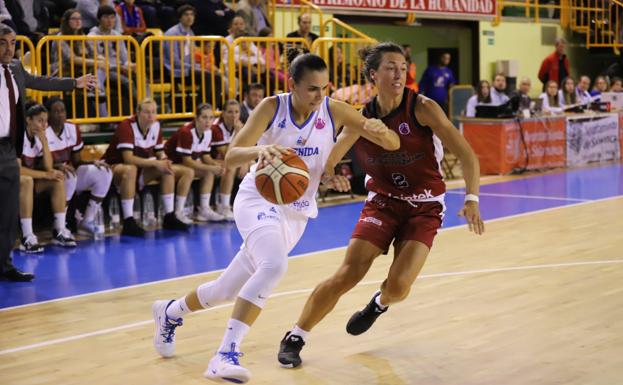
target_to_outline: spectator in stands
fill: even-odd
[[[565,54],[565,47],[566,41],[562,38],[556,38],[555,51],[544,59],[539,70],[538,77],[545,87],[550,80],[554,80],[557,84],[561,84],[561,80],[569,76],[570,72],[570,66],[568,58]]]
[[[613,77],[611,80],[611,82],[609,92],[623,92],[623,81],[622,79],[617,77]]]
[[[584,74],[580,79],[576,88],[577,99],[579,103],[583,105],[587,105],[591,103],[593,99],[589,92],[590,86],[590,78]]]
[[[21,0],[5,0],[5,4],[8,11],[12,17],[12,21],[16,27],[17,34],[27,36],[36,44],[42,37],[46,35],[49,27],[49,22],[50,16],[44,0],[31,0],[28,2]]]
[[[266,27],[271,27],[267,14],[266,0],[241,0],[238,4],[236,14],[243,17],[248,27],[248,34],[252,36],[257,36],[262,29]]]
[[[120,191],[123,220],[123,235],[140,237],[144,236],[144,231],[135,221],[133,217],[133,210],[135,190],[138,181],[139,192],[147,183],[159,180],[162,204],[165,212],[162,228],[166,229],[186,231],[189,227],[174,212],[174,200],[175,182],[178,181],[176,202],[179,210],[183,209],[194,174],[192,170],[180,165],[174,165],[165,156],[161,127],[156,118],[157,104],[153,99],[145,98],[137,105],[137,114],[121,122],[115,132],[103,159],[112,166],[113,174],[113,182]]]
[[[438,64],[429,66],[424,72],[420,80],[419,84],[421,92],[426,96],[432,99],[440,105],[447,114],[448,108],[448,96],[449,88],[456,84],[455,76],[452,71],[448,66],[451,60],[451,55],[447,52],[440,54]]]
[[[243,36],[248,35],[247,29],[247,25],[245,20],[242,16],[236,15],[232,20],[229,29],[229,33],[225,38],[231,45],[235,39]]]
[[[605,77],[603,76],[597,76],[592,90],[590,93],[591,97],[596,101],[600,100],[601,93],[609,91],[608,90],[608,83]]]
[[[491,92],[492,105],[501,105],[509,101],[509,96],[505,93],[506,89],[506,77],[502,74],[496,74],[494,78],[493,84],[493,88]]]
[[[174,133],[167,141],[165,145],[165,152],[168,158],[172,160],[173,164],[180,164],[194,170],[194,174],[200,181],[200,209],[195,219],[202,222],[225,220],[224,216],[212,210],[210,206],[210,201],[214,183],[214,177],[223,174],[222,160],[214,160],[210,154],[213,139],[211,126],[214,120],[213,110],[211,104],[202,104],[196,107],[196,116],[194,120],[185,124]]]
[[[49,125],[46,131],[47,142],[52,156],[55,169],[63,172],[66,197],[68,204],[75,192],[79,194],[85,191],[90,191],[90,198],[81,220],[78,224],[78,233],[82,235],[93,236],[96,230],[94,223],[95,216],[109,190],[112,179],[112,172],[110,168],[105,162],[100,160],[92,162],[82,161],[81,152],[84,146],[78,126],[66,121],[66,109],[63,100],[57,97],[51,97],[46,102],[49,119]]]
[[[307,13],[303,13],[298,16],[297,20],[299,28],[298,29],[287,34],[286,37],[291,38],[305,38],[308,42],[310,48],[312,44],[319,36],[311,31],[312,25],[312,18],[311,14]]]
[[[235,14],[235,11],[230,8],[221,0],[191,0],[190,3],[196,10],[197,14],[197,19],[202,21],[193,25],[193,30],[196,35],[211,35],[226,36],[228,33],[228,29]]]
[[[116,8],[116,10],[120,17],[122,26],[123,34],[135,36],[135,37],[143,35],[146,31],[147,27],[143,15],[142,9],[135,4],[135,0],[122,0]]]
[[[405,56],[407,60],[407,79],[405,85],[406,87],[411,89],[415,91],[415,92],[419,92],[419,87],[416,78],[417,73],[416,68],[416,64],[412,60],[412,53],[410,44],[402,44],[403,49],[405,53]]]
[[[245,84],[262,81],[265,77],[266,67],[266,60],[264,56],[260,55],[260,52],[257,46],[252,42],[242,42],[234,47],[234,61],[236,76],[238,80]],[[226,66],[227,66],[228,61],[225,56],[223,59]]]
[[[103,57],[96,56],[92,46],[85,42],[73,41],[75,42],[61,41],[61,58],[56,57],[58,51],[54,43],[52,49],[52,64],[53,72],[65,75],[78,76],[82,75],[86,72],[95,72],[95,69],[104,69],[106,65]],[[65,35],[69,36],[76,35],[84,35],[82,27],[82,18],[80,12],[73,8],[66,11],[62,17],[59,35]]]
[[[107,90],[115,94],[118,92],[118,86],[120,83],[122,90],[123,104],[127,109],[127,114],[129,114],[129,104],[132,99],[136,99],[137,91],[137,87],[136,64],[129,59],[125,41],[118,42],[101,40],[94,43],[96,54],[104,59],[107,66],[99,70],[98,78],[100,82],[100,89]],[[104,5],[97,10],[98,26],[93,27],[88,34],[90,36],[122,36],[120,33],[114,30],[117,14],[111,6]],[[132,75],[132,81],[129,80]]]
[[[99,25],[100,21],[98,17],[98,9],[102,6],[111,6],[114,11],[115,3],[111,0],[77,0],[77,4],[76,9],[82,14],[82,25],[85,30],[90,31],[95,27]],[[122,32],[121,21],[120,17],[115,11],[115,21],[113,30],[120,33]]]
[[[561,89],[559,91],[559,102],[561,106],[565,107],[573,105],[576,105],[578,101],[576,91],[575,81],[572,77],[568,77],[563,80]]]
[[[468,117],[476,117],[476,105],[491,105],[490,83],[486,80],[481,80],[478,84],[475,95],[471,96],[468,100],[466,107],[465,116]]]
[[[221,160],[224,159],[228,146],[232,139],[240,130],[244,126],[240,119],[240,104],[235,100],[230,100],[226,102],[223,112],[220,117],[212,126],[213,154],[214,158]],[[226,169],[221,177],[219,189],[219,196],[217,208],[217,212],[225,217],[226,221],[233,221],[234,219],[230,204],[231,204],[231,194],[233,187],[235,177],[243,178],[248,171],[250,165],[235,170]]]
[[[243,98],[243,102],[241,107],[240,118],[241,122],[244,124],[254,109],[265,96],[265,89],[263,85],[259,83],[252,83],[244,86]]]
[[[530,95],[531,86],[531,82],[530,78],[525,77],[520,80],[519,89],[512,93],[510,97],[511,102],[512,110],[516,112],[521,112],[525,110],[530,110],[531,100]]]
[[[266,62],[266,68],[269,73],[270,81],[267,85],[269,94],[274,94],[280,91],[285,91],[286,89],[287,75],[283,69],[281,62],[282,52],[282,45],[278,43],[269,42],[271,43],[262,44],[259,48],[261,56],[265,58]],[[271,28],[267,27],[260,31],[258,37],[273,37],[273,32]]]
[[[38,244],[38,240],[33,231],[32,221],[33,205],[33,195],[46,192],[50,194],[52,210],[54,215],[53,243],[65,247],[75,247],[76,243],[74,237],[66,227],[66,196],[64,182],[64,172],[54,169],[52,155],[48,143],[46,133],[48,113],[43,105],[35,104],[26,111],[26,130],[24,134],[24,138],[20,172],[20,220],[23,237],[20,244],[20,250],[30,253],[42,252],[43,248]]]
[[[220,95],[221,84],[223,80],[217,67],[213,66],[210,70],[201,69],[201,63],[195,62],[193,68],[192,55],[195,48],[194,44],[190,39],[184,41],[164,42],[164,66],[167,70],[167,74],[171,69],[171,47],[172,45],[173,63],[173,71],[176,79],[184,77],[187,85],[192,87],[192,79],[191,70],[195,75],[195,82],[199,83],[203,80],[202,86],[208,98],[212,96],[212,85],[211,76],[213,76],[216,89],[214,95]],[[195,21],[195,9],[189,5],[181,5],[177,11],[179,23],[165,32],[165,36],[183,36],[190,37],[195,36],[191,28]],[[227,90],[227,82],[225,78],[225,87]],[[217,97],[217,101],[221,99]],[[204,75],[201,74],[205,71]]]
[[[5,2],[5,0],[0,0],[0,22],[10,27],[14,30],[17,30],[17,27],[13,21],[12,18],[11,14],[7,8]]]
[[[344,87],[350,86],[350,77],[351,67],[345,64],[342,50],[339,45],[332,45],[328,50],[328,63],[330,86],[331,92]]]
[[[563,109],[559,102],[558,91],[558,86],[556,82],[552,80],[547,82],[546,91],[539,96],[542,101],[542,105],[541,110],[546,114],[559,114],[563,113]]]

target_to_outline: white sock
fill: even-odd
[[[165,194],[163,195],[162,196],[162,200],[165,214],[167,214],[173,212],[174,208],[174,195],[172,194]]]
[[[166,314],[168,317],[176,320],[183,317],[186,314],[192,312],[187,305],[184,297],[172,302],[166,310]]]
[[[229,352],[234,344],[234,351],[240,351],[240,345],[243,339],[249,330],[250,326],[238,320],[234,319],[229,319],[226,331],[220,346],[217,352]]]
[[[28,236],[33,234],[32,223],[32,218],[22,218],[20,219],[23,236],[24,237],[28,237]]]
[[[375,299],[375,302],[380,309],[383,310],[387,308],[388,306],[389,305],[384,305],[382,304],[380,299],[381,297],[380,293]]]
[[[176,213],[180,213],[184,211],[185,206],[187,198],[187,196],[182,196],[176,195],[175,198],[175,205]]]
[[[291,335],[295,335],[300,337],[304,340],[307,340],[307,338],[310,332],[302,329],[296,325],[295,325],[291,332]]]
[[[230,206],[230,202],[231,194],[219,194],[220,198],[219,207],[228,207]]]
[[[202,210],[205,210],[210,209],[210,204],[211,194],[209,193],[207,194],[201,194],[200,197],[200,206]]]
[[[84,214],[84,218],[85,222],[89,222],[93,221],[98,210],[102,202],[98,202],[92,199],[90,199]]]
[[[125,219],[130,217],[134,217],[133,216],[134,197],[129,199],[123,199],[121,200],[123,219]]]
[[[64,230],[66,226],[66,214],[67,213],[64,212],[60,213],[55,213],[54,216],[54,229],[58,231]]]

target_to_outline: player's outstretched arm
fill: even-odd
[[[449,120],[439,105],[431,99],[422,96],[418,96],[415,111],[418,121],[422,124],[431,128],[434,133],[457,157],[462,165],[464,178],[466,185],[466,194],[471,195],[473,199],[477,199],[479,192],[479,182],[480,172],[479,161],[471,147],[455,127]],[[472,200],[466,200],[464,207],[460,210],[459,215],[465,217],[468,223],[469,229],[477,234],[482,234],[484,231],[484,224],[480,215],[478,201]]]
[[[277,145],[256,146],[257,142],[270,123],[275,113],[277,106],[276,97],[267,97],[258,104],[241,130],[234,137],[225,156],[224,163],[224,167],[229,168],[236,168],[244,164],[254,161],[260,157],[269,160],[273,158],[278,157],[289,152],[287,148]]]
[[[348,104],[343,102],[331,99],[330,106],[334,119],[334,123],[336,127],[340,127],[344,126],[349,127],[368,140],[380,146],[386,150],[391,151],[397,150],[400,146],[400,139],[398,134],[389,129],[380,119],[368,119],[361,115],[355,108]]]

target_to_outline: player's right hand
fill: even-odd
[[[171,161],[167,159],[163,159],[165,160],[160,160],[156,161],[156,168],[163,173],[172,175],[174,174]]]
[[[277,144],[258,146],[258,162],[261,166],[265,161],[270,163],[275,159],[281,159],[283,156],[293,152],[292,148],[288,148]]]
[[[365,131],[376,135],[383,134],[389,130],[387,126],[379,119],[367,119],[365,122],[363,127]]]
[[[47,171],[46,174],[46,179],[56,181],[60,181],[64,180],[64,174],[63,172],[56,169],[52,169],[54,170]]]

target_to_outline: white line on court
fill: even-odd
[[[478,196],[488,196],[497,197],[516,198],[527,199],[550,200],[562,201],[581,202],[589,202],[592,200],[584,199],[573,198],[563,197],[555,197],[549,196],[531,195],[512,194],[494,193],[486,193],[480,192]],[[464,195],[466,193],[463,191],[446,191],[446,194]]]
[[[518,266],[499,268],[483,269],[453,272],[429,274],[422,275],[417,279],[438,278],[504,272],[541,269],[547,269],[593,265],[618,264],[623,264],[623,259],[615,260],[587,261],[550,264]],[[147,320],[114,327],[76,335],[13,348],[0,351],[0,356],[59,344],[63,343],[116,332],[128,329],[147,325],[153,323],[153,320]],[[312,292],[313,289],[300,289],[273,294],[268,298],[275,298],[308,293]],[[233,306],[233,303],[228,303],[192,313],[193,315],[205,312]],[[357,286],[375,285],[384,281],[382,280],[360,282]]]
[[[198,273],[192,274],[144,283],[116,288],[98,291],[49,300],[3,308],[0,309],[0,313],[21,308],[35,306],[85,297],[135,288],[168,282],[194,277],[222,271],[225,269],[219,269]],[[492,219],[486,219],[484,224],[492,223],[504,220],[522,217],[556,210],[566,208],[618,199],[623,196],[614,196],[610,197],[580,202],[533,211],[510,215]],[[297,259],[312,256],[320,252],[329,252],[343,249],[345,250],[347,246],[342,246],[329,249],[325,249],[293,256],[288,259]],[[458,229],[467,228],[467,224],[440,229],[439,232],[449,231]]]

